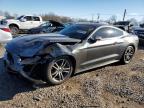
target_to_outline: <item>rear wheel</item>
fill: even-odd
[[[68,57],[62,56],[64,57],[59,57],[51,61],[50,63],[46,64],[46,66],[44,72],[44,77],[48,83],[56,85],[59,84],[63,83],[65,81],[72,75],[73,69],[72,63]]]
[[[135,52],[135,50],[133,46],[128,46],[123,55],[122,60],[121,58],[121,63],[126,64],[130,63],[130,62],[132,59]]]

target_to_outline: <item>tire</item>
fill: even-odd
[[[125,51],[120,61],[120,63],[125,64],[126,64],[130,63],[132,59],[135,52],[135,48],[132,46],[128,46]]]
[[[12,35],[17,35],[19,32],[19,28],[15,26],[11,25],[13,26],[10,26],[10,28]]]
[[[71,76],[73,72],[73,66],[71,61],[68,57],[64,56],[60,57],[54,59],[50,62],[46,64],[44,71],[44,79],[45,79],[47,83],[54,85],[56,85],[60,84],[64,82],[71,77]]]

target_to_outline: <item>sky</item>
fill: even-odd
[[[7,11],[13,14],[23,15],[26,14],[37,14],[54,13],[58,15],[66,16],[74,18],[81,18],[92,19],[92,15],[95,21],[96,20],[98,14],[100,15],[100,19],[106,20],[107,19],[111,16],[114,15],[116,15],[118,20],[122,20],[124,9],[127,9],[127,12],[126,19],[135,18],[140,21],[143,17],[144,19],[144,0],[0,0],[0,10],[5,11]]]

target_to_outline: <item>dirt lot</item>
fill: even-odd
[[[56,108],[110,108],[144,108],[144,48],[141,47],[137,52],[133,60],[130,64],[126,65],[121,65],[115,64],[107,66],[97,69],[81,73],[81,74],[76,75],[63,84],[56,86],[48,86],[48,85],[35,90],[27,82],[18,78],[14,76],[11,76],[4,72],[3,63],[2,58],[0,61],[0,108]],[[0,51],[4,50],[0,47]]]

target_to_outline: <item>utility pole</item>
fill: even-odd
[[[125,15],[126,17],[127,10],[125,8],[123,16],[123,22],[125,19]]]
[[[99,22],[100,16],[99,12],[97,15],[97,22]]]

